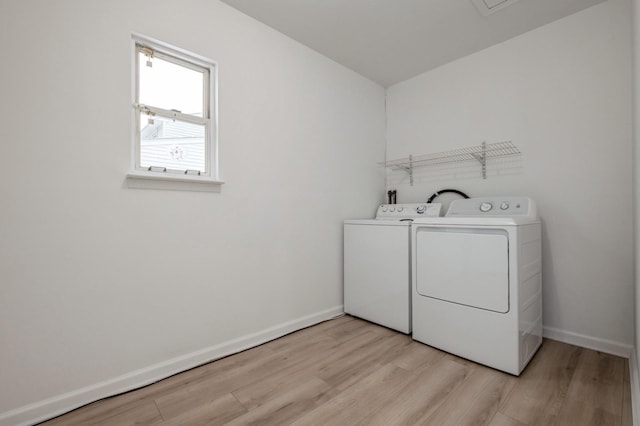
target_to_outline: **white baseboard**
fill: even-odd
[[[637,359],[637,354],[635,348],[632,348],[631,355],[629,359],[629,368],[630,380],[631,394],[632,410],[633,426],[640,426],[640,387],[638,366]]]
[[[31,425],[54,417],[103,398],[111,396],[147,385],[175,374],[223,357],[242,351],[304,328],[344,314],[343,306],[338,306],[333,308],[278,325],[259,332],[248,335],[175,358],[92,385],[8,411],[0,414],[0,426]]]
[[[630,358],[631,354],[633,350],[633,346],[619,342],[608,340],[566,331],[550,327],[543,327],[543,337],[578,346],[626,358]]]

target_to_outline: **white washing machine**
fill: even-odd
[[[445,217],[417,219],[412,223],[412,301],[413,339],[462,357],[518,376],[542,344],[541,252],[541,226],[534,201],[527,197],[487,197],[453,201]]]
[[[375,219],[355,220],[345,220],[344,225],[344,309],[347,313],[404,333],[411,333],[411,287],[410,224],[415,218],[439,216],[441,204],[419,204],[395,204],[379,206]]]

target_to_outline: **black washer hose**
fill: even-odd
[[[461,191],[454,189],[443,189],[438,191],[437,191],[431,195],[428,199],[426,203],[432,203],[435,198],[444,193],[455,193],[461,196],[466,199],[470,198],[468,195]]]

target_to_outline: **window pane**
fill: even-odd
[[[141,112],[140,157],[140,166],[145,169],[151,166],[182,170],[198,170],[203,173],[205,172],[205,126],[156,116],[153,119],[153,125],[148,122],[149,117]]]
[[[204,73],[155,57],[151,59],[152,66],[147,66],[148,57],[139,51],[139,103],[169,110],[177,110],[186,114],[203,117],[204,101]]]

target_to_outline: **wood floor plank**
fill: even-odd
[[[165,420],[161,425],[166,426],[199,425],[223,425],[240,416],[247,413],[247,409],[231,394],[226,394],[220,397],[202,404],[199,404],[193,408],[188,410],[174,412],[171,417],[162,413],[161,408],[160,411]]]
[[[574,399],[570,399],[565,402],[562,410],[553,424],[557,425],[578,426],[590,425],[609,426],[620,425],[622,421],[622,417],[599,407],[592,406],[587,402]]]
[[[362,424],[380,425],[397,424],[427,424],[430,417],[469,376],[473,370],[468,367],[444,358],[439,361],[419,371],[415,371],[411,380],[390,400],[384,405],[377,409],[363,420]]]
[[[307,342],[306,346],[298,348],[289,357],[286,368],[277,370],[262,380],[251,383],[233,390],[234,395],[247,409],[252,409],[263,404],[275,395],[278,395],[293,386],[297,386],[313,378],[317,366],[323,362],[327,357],[326,352],[327,348],[332,348],[335,350],[341,347],[341,343],[336,345],[334,340],[327,336],[319,335],[314,337],[315,341]]]
[[[109,425],[120,426],[138,425],[142,424],[147,425],[157,425],[161,424],[163,419],[155,403],[148,402],[150,403],[141,404],[130,410],[102,420],[96,420],[88,422],[87,424],[105,426]]]
[[[409,337],[399,333],[392,333],[383,337],[378,337],[375,343],[366,347],[362,347],[358,350],[345,355],[334,362],[324,364],[317,372],[318,376],[334,387],[344,389],[365,375],[369,374],[373,370],[396,358],[411,341]]]
[[[627,361],[620,358],[546,339],[539,352],[520,377],[511,376],[414,341],[407,336],[347,315],[288,335],[260,346],[166,379],[138,390],[97,402],[45,423],[45,425],[125,425],[129,424],[198,425],[245,424],[276,425],[292,424],[303,425],[487,425],[491,426],[615,424],[631,425],[631,393]]]
[[[496,414],[500,406],[505,400],[515,386],[517,379],[511,376],[496,371],[492,371],[492,377],[490,381],[487,385],[477,396],[461,419],[454,424],[462,426],[469,425],[489,425]]]
[[[542,425],[553,424],[563,404],[579,360],[585,349],[546,339],[530,364],[524,371],[510,395],[505,401],[499,411],[503,414],[526,424],[535,425]]]
[[[200,389],[196,391],[189,389],[182,389],[174,393],[157,398],[155,402],[164,420],[179,418],[182,414],[203,411],[205,414],[208,410],[207,407],[215,407],[220,405],[236,411],[234,405],[238,405],[242,413],[248,410],[230,393],[222,394]]]
[[[622,423],[622,410],[624,374],[624,359],[595,351],[584,351],[576,369],[565,399],[564,403],[558,416],[558,424],[595,424],[618,425]]]
[[[484,425],[489,424],[496,414],[498,410],[517,382],[516,378],[505,373],[482,367],[478,365],[460,387],[451,393],[444,403],[440,405],[428,419],[428,423],[442,425]]]
[[[349,425],[356,424],[364,418],[374,409],[390,399],[412,379],[412,373],[388,363],[381,368],[361,379],[320,406],[299,418],[293,425]]]
[[[504,415],[498,411],[494,416],[488,426],[525,426],[525,424],[519,421]]]
[[[387,335],[394,334],[395,332],[384,327],[371,327],[371,323],[352,317],[348,317],[354,320],[350,322],[345,322],[342,326],[329,328],[326,330],[326,334],[338,340],[350,339],[362,332],[372,332],[372,331],[381,335]]]
[[[394,365],[405,369],[409,371],[414,371],[425,367],[438,361],[447,355],[446,353],[416,341],[411,341],[403,350],[401,354],[392,361]]]
[[[325,382],[317,378],[313,378],[307,381],[278,394],[276,397],[228,423],[230,425],[279,425],[288,424],[305,413],[310,411],[328,399],[327,394],[331,387]]]

